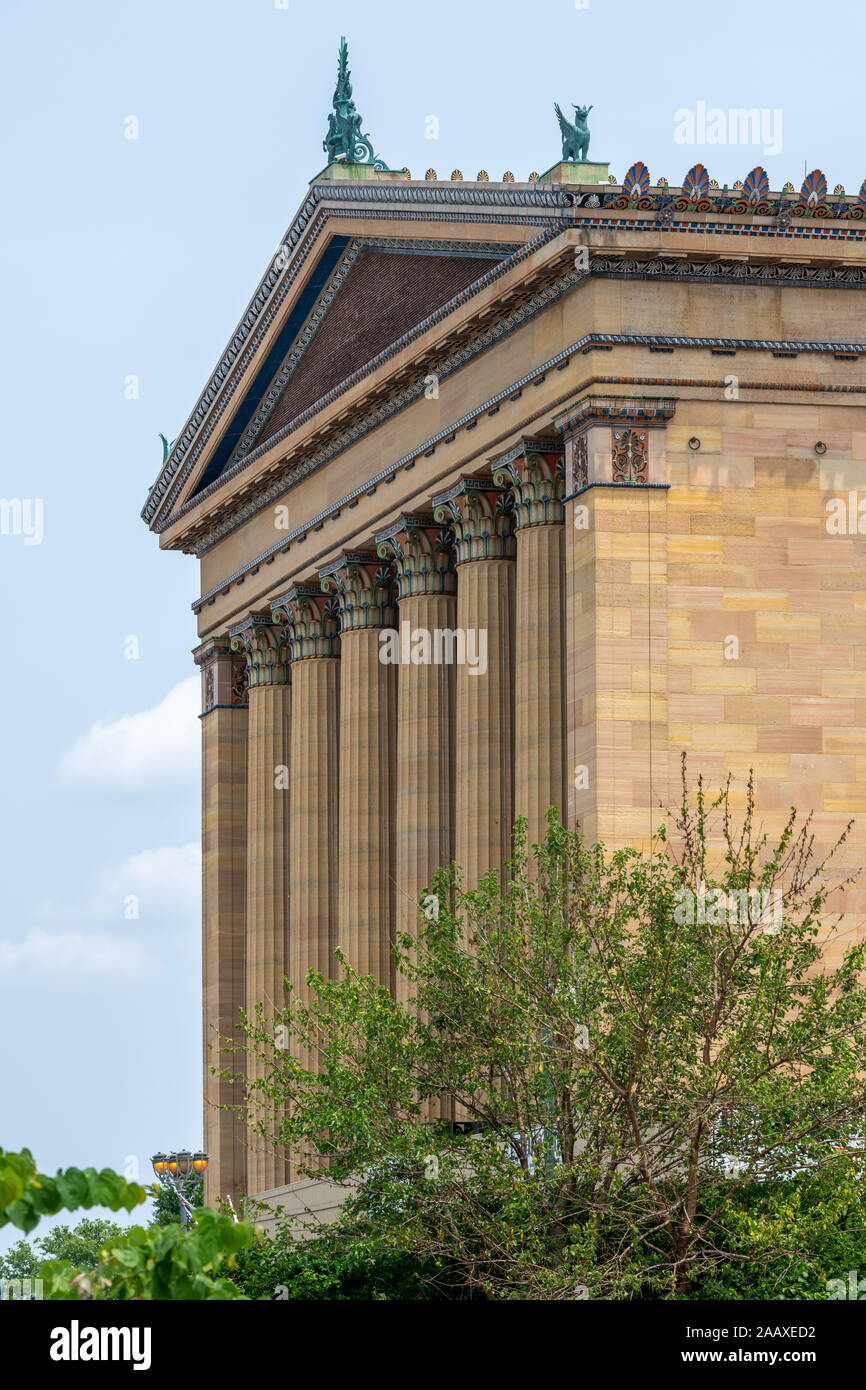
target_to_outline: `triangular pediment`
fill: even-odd
[[[191,495],[195,496],[253,450],[265,446],[304,411],[497,264],[508,247],[454,243],[397,244],[336,236],[331,239],[306,287],[281,328]]]

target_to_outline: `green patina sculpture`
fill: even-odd
[[[554,104],[562,135],[562,157],[564,161],[587,161],[590,135],[586,119],[593,106],[583,107],[574,105],[575,123],[573,124],[567,120],[558,103]]]
[[[338,64],[338,77],[333,99],[333,110],[329,115],[328,133],[323,145],[328,157],[328,164],[341,161],[357,164],[371,163],[376,170],[386,170],[387,166],[374,152],[370,137],[361,131],[362,117],[355,111],[347,59],[347,40],[342,36]]]
[[[159,438],[161,439],[163,447],[163,465],[165,464],[173,448],[175,441],[169,442],[167,438],[159,431]]]

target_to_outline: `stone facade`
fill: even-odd
[[[144,512],[161,545],[200,556],[203,593],[195,605],[203,686],[205,1136],[208,1200],[230,1191],[279,1193],[294,1176],[290,1162],[220,1109],[239,1097],[210,1071],[219,1037],[235,1034],[238,1007],[277,1006],[284,973],[300,988],[308,967],[331,973],[337,944],[355,966],[393,989],[392,936],[413,926],[435,869],[456,857],[470,883],[508,857],[513,818],[526,815],[531,840],[541,838],[548,805],[609,845],[646,845],[677,792],[681,752],[714,784],[756,771],[758,812],[771,833],[793,805],[812,813],[819,848],[857,819],[843,862],[855,868],[866,851],[866,332],[866,199],[770,193],[756,170],[739,191],[715,193],[698,165],[678,188],[654,188],[639,161],[620,185],[575,183],[556,171],[529,185],[318,177],[154,487]],[[834,957],[862,926],[866,895],[854,886],[835,904],[842,916],[825,949]],[[409,326],[400,305],[411,296],[427,316]]]

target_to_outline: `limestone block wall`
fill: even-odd
[[[713,789],[733,775],[740,804],[750,770],[756,774],[758,814],[769,833],[779,832],[791,806],[811,815],[818,851],[826,850],[855,817],[853,836],[837,864],[840,873],[862,864],[866,845],[866,712],[864,587],[866,547],[849,495],[863,475],[863,413],[854,407],[704,400],[684,395],[657,440],[663,444],[667,488],[589,486],[565,505],[569,776],[581,770],[570,790],[570,816],[579,817],[587,834],[610,844],[647,844],[659,817],[658,802],[674,805],[679,791],[679,755],[686,750],[691,778],[701,772]],[[833,900],[843,917],[826,950],[831,961],[863,925],[864,890],[855,886]]]

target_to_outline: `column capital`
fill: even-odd
[[[232,649],[245,654],[249,678],[249,688],[271,685],[281,685],[289,683],[290,650],[285,630],[274,622],[270,613],[265,611],[251,613],[229,633]]]
[[[325,593],[336,595],[340,614],[342,632],[371,628],[392,628],[396,622],[396,605],[394,599],[394,575],[392,565],[383,562],[375,551],[344,551],[339,558],[319,571],[320,586]]]
[[[516,530],[528,527],[549,524],[561,524],[564,520],[564,445],[560,439],[525,439],[505,453],[491,459],[491,471],[496,485],[510,490],[514,505],[514,524]]]
[[[284,624],[291,647],[291,660],[295,662],[299,660],[340,656],[340,607],[337,599],[324,593],[318,584],[299,584],[294,586],[283,597],[271,603],[271,615],[274,621]]]
[[[514,534],[513,504],[507,491],[497,488],[491,480],[465,475],[449,490],[433,499],[434,517],[438,522],[453,525],[456,543],[455,563],[459,565],[475,560],[513,558],[516,552]]]
[[[399,599],[422,595],[443,595],[456,593],[456,576],[453,566],[454,536],[450,528],[441,524],[432,516],[416,514],[403,514],[392,526],[376,534],[377,554],[382,559],[393,560],[396,568]]]
[[[245,658],[232,650],[229,634],[225,634],[207,639],[192,651],[193,659],[201,671],[202,681],[202,716],[217,708],[231,708],[246,709],[248,705],[248,693],[249,677]]]

